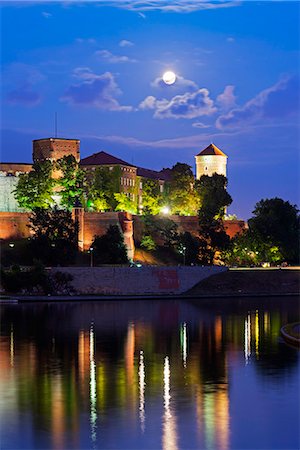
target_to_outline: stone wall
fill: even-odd
[[[7,212],[0,212],[0,239],[9,240],[15,240],[30,237],[30,231],[28,227],[29,221],[28,222],[29,213]]]
[[[197,266],[191,267],[186,266],[176,267],[164,267],[144,266],[139,268],[133,267],[101,267],[85,268],[73,267],[55,268],[51,269],[52,273],[59,271],[70,274],[73,278],[71,283],[78,294],[142,295],[153,294],[180,294],[190,289],[200,281],[210,276],[227,270],[227,268],[218,266],[202,267]]]

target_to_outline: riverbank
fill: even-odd
[[[266,296],[289,295],[299,295],[300,289],[300,268],[295,268],[253,269],[232,269],[210,277],[198,283],[191,289],[183,294],[186,296],[194,297],[201,296]]]

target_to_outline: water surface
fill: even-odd
[[[211,307],[170,300],[158,301],[122,301],[79,303],[52,303],[7,305],[1,307],[0,355],[1,359],[0,400],[1,449],[169,449],[222,449],[299,449],[299,387],[300,373],[299,352],[282,341],[279,331],[282,325],[298,320],[298,303],[294,300],[276,299],[243,306],[243,300],[226,307],[221,299]]]

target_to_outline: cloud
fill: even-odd
[[[124,106],[120,105],[115,96],[120,95],[121,91],[114,80],[114,76],[109,72],[104,73],[100,75],[93,73],[89,68],[83,67],[75,68],[73,75],[78,79],[78,83],[70,86],[65,93],[61,100],[73,105],[89,106],[104,110],[115,111],[132,111],[132,106]]]
[[[228,37],[226,40],[226,41],[231,43],[235,42],[235,39],[232,37]]]
[[[232,108],[236,106],[236,96],[234,95],[234,91],[235,87],[232,85],[227,85],[224,90],[224,92],[217,97],[217,102],[224,111],[227,111]]]
[[[95,44],[96,42],[97,41],[93,38],[86,38],[88,39],[80,38],[76,38],[76,40],[75,41],[80,44],[85,43],[91,44]]]
[[[47,19],[53,16],[51,13],[47,12],[42,12],[42,16],[46,18]]]
[[[120,41],[119,44],[120,47],[130,47],[134,46],[134,43],[128,40],[124,39]]]
[[[210,128],[211,126],[212,125],[207,125],[200,122],[196,122],[192,124],[192,127],[201,129]]]
[[[100,50],[95,52],[95,55],[106,61],[110,63],[116,64],[117,63],[133,63],[137,61],[134,59],[129,58],[128,56],[122,55],[115,55],[110,52],[111,51],[105,50]]]
[[[40,103],[41,99],[41,98],[40,94],[34,91],[33,90],[31,84],[27,83],[9,92],[6,97],[7,102],[13,105],[21,104],[22,105],[30,107],[35,106]]]
[[[103,6],[114,6],[120,8],[139,12],[142,11],[146,12],[149,11],[159,11],[181,13],[188,13],[201,10],[225,8],[237,6],[241,4],[241,1],[223,0],[216,1],[206,0],[132,0],[101,0],[97,3]]]
[[[152,96],[147,97],[139,104],[139,109],[143,110],[147,109],[154,110],[154,114],[153,117],[162,119],[167,118],[173,118],[177,119],[181,118],[188,119],[193,119],[202,116],[207,116],[215,113],[217,109],[214,106],[213,100],[209,96],[209,90],[202,88],[194,92],[190,93],[188,92],[182,95],[176,95],[171,100],[163,99],[159,100]]]
[[[259,121],[263,123],[273,121],[280,121],[284,119],[299,115],[300,96],[299,95],[299,78],[295,76],[291,76],[282,79],[271,87],[262,91],[242,107],[233,109],[228,114],[219,116],[216,122],[216,127],[220,129],[229,128],[236,128],[258,122]]]
[[[158,77],[154,80],[151,82],[151,86],[155,87],[159,87],[165,89],[172,89],[180,87],[189,88],[187,89],[196,90],[200,88],[198,86],[194,81],[186,79],[183,77],[179,75],[176,76],[176,81],[174,84],[170,85],[166,85],[166,83],[164,82],[162,77]]]

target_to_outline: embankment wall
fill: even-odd
[[[201,267],[197,266],[191,267],[186,266],[168,267],[143,266],[139,268],[135,267],[95,267],[91,268],[83,267],[65,267],[57,269],[50,269],[54,273],[57,271],[70,274],[73,278],[71,284],[78,294],[98,294],[121,295],[166,294],[180,294],[190,289],[200,281],[210,276],[227,270],[227,268],[217,266]]]

